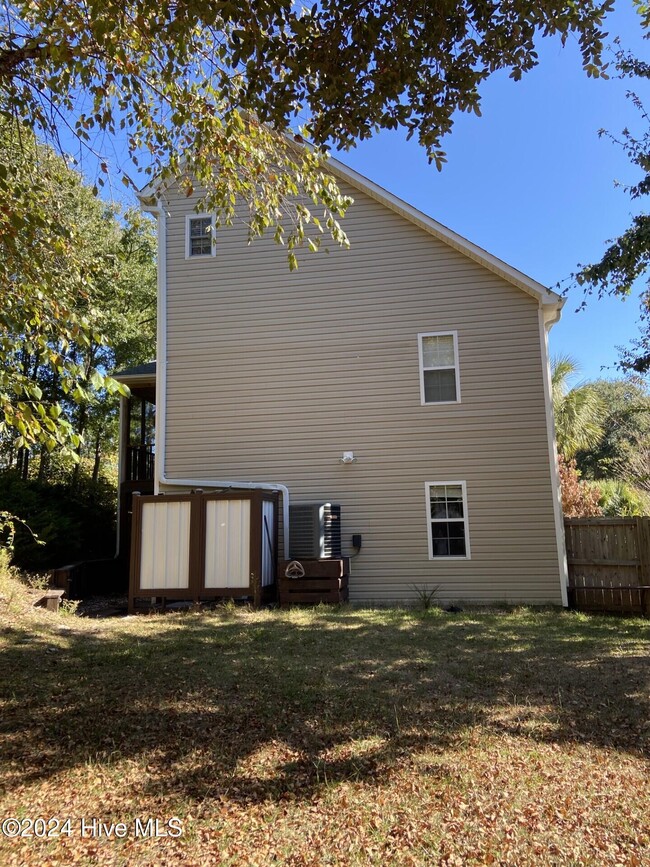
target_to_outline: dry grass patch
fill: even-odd
[[[0,711],[2,816],[71,818],[71,834],[52,839],[0,839],[1,864],[229,865],[650,864],[648,623],[525,610],[442,615],[437,612],[333,610],[254,612],[244,609],[95,621],[32,610],[22,588],[6,576],[0,584]],[[183,836],[142,839],[133,834],[135,818],[167,820],[174,815],[182,819]],[[125,839],[81,836],[80,820],[127,823]]]

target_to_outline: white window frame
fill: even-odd
[[[205,259],[216,256],[216,243],[215,236],[216,214],[208,212],[195,212],[186,215],[185,222],[185,258],[193,260],[201,259]],[[212,226],[211,239],[211,250],[209,254],[191,254],[190,228],[192,220],[201,219],[205,219],[210,217]]]
[[[440,332],[430,332],[418,333],[418,347],[420,382],[420,394],[422,406],[436,406],[462,403],[461,402],[459,364],[458,341],[458,335],[457,331],[442,331]],[[450,401],[426,401],[425,394],[424,375],[425,371],[438,370],[451,370],[453,366],[424,367],[423,346],[423,339],[429,337],[449,337],[450,335],[453,339],[454,355],[454,363],[453,368],[455,372],[456,400]]]
[[[457,481],[437,481],[425,482],[425,498],[429,560],[438,562],[447,562],[451,560],[471,560],[471,554],[469,532],[469,522],[468,515],[466,481],[455,480]],[[438,486],[460,486],[462,490],[463,510],[463,516],[462,520],[464,524],[466,554],[464,556],[458,555],[441,556],[433,554],[433,542],[431,530],[431,525],[436,519],[432,519],[431,514],[431,488]],[[442,523],[450,520],[460,522],[461,519],[438,519]]]

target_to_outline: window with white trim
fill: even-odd
[[[426,495],[429,529],[429,559],[448,558],[470,559],[470,552],[468,528],[466,486],[464,481],[453,481],[449,482],[426,482]]]
[[[460,403],[460,389],[457,338],[457,332],[447,332],[423,333],[418,335],[420,371],[421,405],[437,403]]]
[[[213,215],[187,215],[186,222],[186,258],[213,256],[216,254],[216,247],[213,238],[213,230],[214,224]]]

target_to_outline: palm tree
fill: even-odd
[[[568,459],[573,458],[577,452],[591,449],[599,443],[604,434],[603,421],[606,414],[606,406],[589,384],[580,384],[571,388],[568,383],[579,371],[579,366],[570,356],[555,356],[552,362],[552,392],[556,438],[558,450]]]

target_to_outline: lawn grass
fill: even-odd
[[[52,839],[0,839],[0,864],[222,865],[650,864],[649,649],[650,627],[646,621],[598,618],[555,611],[462,612],[332,609],[260,611],[229,607],[209,612],[92,620],[32,610],[23,587],[6,577],[0,581],[0,658],[1,816],[72,818],[71,833]],[[167,820],[178,816],[184,828],[181,837],[139,838],[132,831],[135,818]],[[125,839],[81,836],[80,818],[128,823]]]

